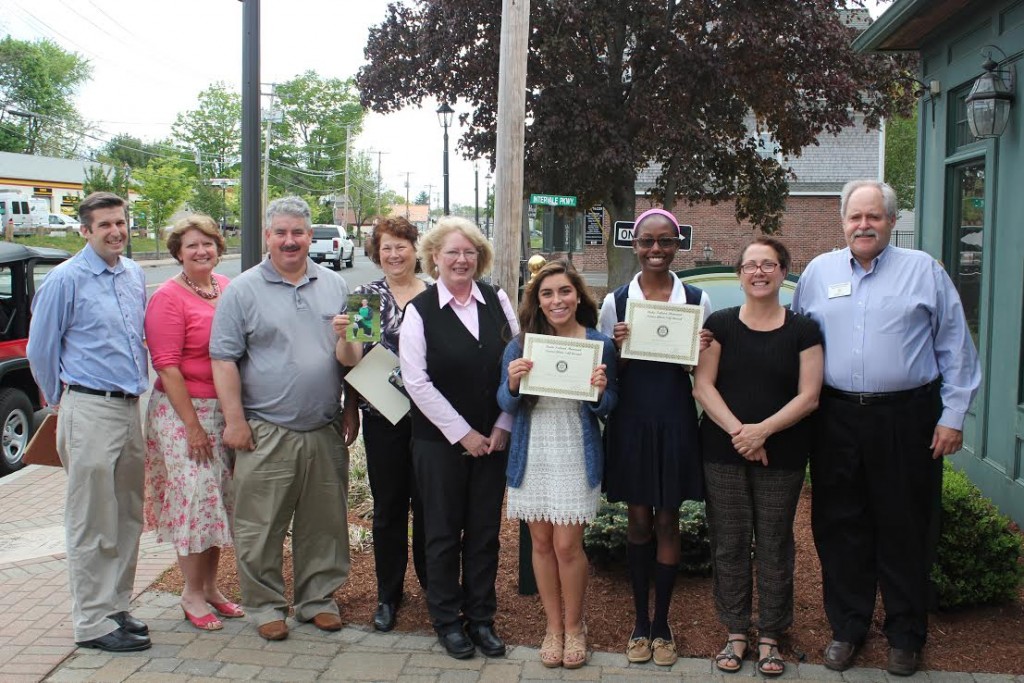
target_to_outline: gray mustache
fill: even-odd
[[[854,238],[861,237],[868,237],[877,238],[878,236],[877,232],[872,229],[868,229],[870,230],[856,231],[852,234]]]

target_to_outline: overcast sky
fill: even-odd
[[[104,140],[123,132],[151,141],[167,137],[176,114],[196,107],[198,93],[214,81],[223,81],[240,92],[241,68],[242,3],[235,0],[1,0],[0,5],[0,32],[21,39],[47,38],[91,61],[94,78],[79,91],[79,110]],[[268,83],[288,80],[311,68],[324,77],[351,78],[364,62],[363,53],[369,27],[383,21],[388,0],[262,0],[261,5],[261,82]],[[434,112],[437,102],[429,102],[421,109],[408,109],[386,116],[368,113],[362,134],[353,142],[353,149],[381,152],[382,179],[387,186],[403,195],[408,171],[411,197],[433,185],[432,194],[439,203],[442,180],[442,132]],[[473,205],[473,162],[463,160],[455,148],[460,131],[451,129],[450,190],[452,204]],[[481,163],[479,178],[481,204],[485,190],[486,163]]]

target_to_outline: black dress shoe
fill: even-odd
[[[899,676],[910,676],[914,674],[917,669],[919,658],[919,651],[901,649],[890,646],[888,657],[887,671],[892,674]]]
[[[460,628],[458,629],[438,634],[439,641],[443,646],[449,656],[458,659],[464,659],[472,657],[475,652],[475,647],[473,643]]]
[[[836,671],[844,671],[850,667],[853,661],[857,648],[854,643],[834,640],[826,647],[824,654],[824,664],[826,668]]]
[[[97,649],[112,652],[130,652],[144,650],[151,647],[151,641],[147,636],[137,635],[127,632],[122,627],[96,639],[75,642],[80,647]]]
[[[122,611],[109,616],[109,618],[116,622],[119,627],[132,634],[137,635],[149,635],[149,628],[145,623],[134,617],[128,611]]]
[[[480,649],[481,653],[488,657],[501,657],[505,655],[506,649],[505,643],[497,635],[490,624],[478,624],[469,626],[469,637],[476,646]]]
[[[397,612],[397,607],[393,604],[385,602],[380,602],[373,618],[373,623],[374,627],[377,631],[386,632],[390,631],[396,626]]]

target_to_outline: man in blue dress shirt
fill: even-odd
[[[897,198],[891,186],[872,180],[850,181],[842,190],[841,213],[847,248],[815,257],[801,276],[793,301],[793,310],[817,320],[825,336],[825,382],[820,401],[818,442],[810,464],[813,490],[812,525],[822,568],[825,609],[833,631],[833,640],[825,650],[825,666],[840,671],[849,667],[869,628],[878,586],[886,613],[883,629],[889,643],[888,671],[898,675],[913,675],[926,639],[930,565],[933,558],[941,494],[942,458],[961,449],[964,418],[981,380],[980,364],[957,291],[943,267],[927,253],[888,245],[897,215]]]
[[[32,372],[49,405],[58,411],[57,449],[68,477],[65,513],[66,542],[74,634],[77,645],[115,652],[137,651],[150,647],[147,625],[128,614],[128,608],[134,582],[142,523],[144,448],[138,397],[148,388],[147,353],[143,345],[143,325],[146,297],[144,273],[136,263],[120,256],[128,238],[125,200],[111,193],[99,192],[88,195],[78,207],[86,247],[49,274],[34,297],[27,353]]]

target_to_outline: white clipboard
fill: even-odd
[[[400,365],[398,356],[378,343],[359,363],[348,372],[345,379],[355,389],[377,410],[395,426],[410,410],[410,400],[388,381],[392,370]]]

